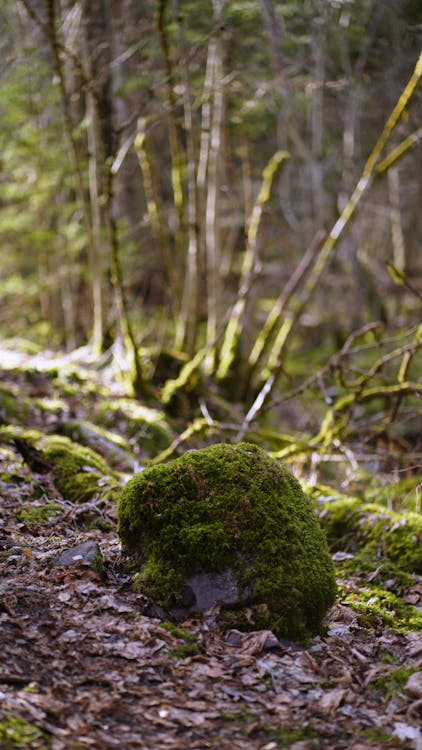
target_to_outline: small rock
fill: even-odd
[[[103,564],[103,560],[98,543],[90,541],[76,546],[64,551],[58,556],[54,558],[53,563],[55,567],[68,567],[82,563],[90,566],[96,569]]]
[[[270,631],[269,630],[263,647],[265,651],[276,650],[280,648],[281,643],[277,637]]]
[[[226,642],[230,645],[237,645],[235,646],[241,645],[243,639],[243,635],[240,631],[233,629],[227,633],[226,638]]]

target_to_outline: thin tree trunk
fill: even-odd
[[[190,356],[194,354],[198,330],[199,282],[198,237],[198,222],[195,148],[193,134],[193,116],[191,102],[190,84],[187,63],[187,51],[183,19],[180,13],[178,0],[173,0],[175,15],[178,20],[180,59],[184,96],[184,127],[186,140],[187,166],[187,234],[188,244],[182,305],[176,331],[175,346],[179,349],[185,350]]]
[[[69,93],[67,89],[60,45],[57,37],[56,4],[55,0],[46,0],[46,8],[47,24],[45,28],[52,51],[54,68],[59,84],[64,122],[65,134],[69,144],[69,151],[75,185],[75,189],[82,216],[87,242],[88,255],[92,277],[91,288],[93,300],[92,343],[94,350],[101,350],[103,338],[103,318],[102,303],[98,300],[96,286],[94,281],[96,274],[97,262],[91,212],[86,196],[83,180],[82,170],[80,165],[78,149],[74,135],[75,124],[72,119],[69,107]],[[28,12],[32,15],[29,3],[24,0]]]
[[[213,8],[215,32],[215,38],[212,97],[212,110],[210,126],[210,141],[208,157],[207,188],[205,211],[205,235],[207,274],[207,320],[206,343],[208,351],[205,367],[208,371],[213,371],[215,363],[215,354],[219,317],[221,292],[220,283],[220,261],[219,210],[218,206],[219,190],[219,163],[222,145],[222,128],[224,108],[223,69],[223,49],[220,29],[226,4],[225,0],[213,0]]]
[[[169,238],[168,229],[161,198],[157,185],[156,170],[149,149],[145,118],[139,118],[137,124],[137,132],[134,142],[135,149],[141,170],[149,220],[151,224],[152,235],[161,251],[162,259],[169,287],[169,294],[170,304],[175,312],[177,308],[177,300],[180,286],[175,266],[174,258]]]
[[[313,23],[314,77],[311,106],[311,126],[312,160],[310,166],[312,192],[314,231],[324,227],[325,211],[324,171],[322,162],[323,148],[324,93],[325,71],[325,27],[324,18],[318,17]]]
[[[404,272],[406,267],[406,253],[400,203],[400,184],[399,171],[397,167],[393,167],[388,170],[388,182],[390,206],[390,224],[393,249],[393,260],[394,264],[399,270]]]
[[[175,268],[184,267],[184,262],[186,219],[186,213],[184,189],[184,176],[186,168],[186,159],[180,131],[181,127],[177,110],[177,103],[175,95],[175,72],[170,49],[170,44],[165,19],[168,0],[158,0],[157,29],[162,52],[166,76],[166,91],[169,110],[169,134],[171,163],[171,179],[174,204],[178,220],[178,224],[175,234],[175,258],[174,262]]]

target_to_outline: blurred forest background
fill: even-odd
[[[254,439],[283,457],[315,467],[328,459],[355,472],[360,465],[420,472],[422,449],[422,366],[421,357],[422,241],[421,78],[422,9],[419,0],[146,0],[81,0],[3,0],[1,5],[0,318],[0,337],[9,349],[64,351],[112,372],[134,396],[150,404],[161,404],[187,434],[232,440]]]

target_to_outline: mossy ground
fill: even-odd
[[[31,530],[48,523],[63,512],[63,507],[56,503],[46,503],[42,505],[33,505],[28,503],[18,516],[19,520],[25,523],[27,527],[31,529]]]
[[[367,502],[355,497],[339,497],[324,504],[320,513],[320,520],[326,532],[330,548],[334,555],[343,601],[354,609],[362,626],[372,629],[387,627],[399,632],[422,631],[422,612],[406,599],[406,592],[411,591],[413,586],[417,587],[422,571],[422,516],[413,510],[407,510],[408,503],[396,501],[396,507],[402,507],[401,513],[385,507],[389,497],[385,492],[377,496],[373,486],[370,493],[371,498],[379,497],[380,502]],[[405,485],[407,497],[409,485]]]
[[[395,669],[385,677],[379,678],[372,683],[370,683],[370,687],[381,690],[385,699],[389,700],[395,693],[403,690],[410,676],[417,671],[417,666],[413,669],[403,667],[399,667]]]
[[[43,732],[35,726],[27,722],[19,717],[8,714],[0,722],[0,747],[4,750],[47,750],[50,746]]]
[[[251,592],[252,628],[270,628],[278,635],[300,640],[320,631],[324,614],[335,598],[334,574],[325,539],[309,501],[297,481],[287,469],[273,461],[266,452],[252,444],[243,443],[236,445],[220,444],[189,453],[167,464],[151,468],[133,478],[122,491],[118,509],[118,530],[125,551],[137,559],[142,567],[137,584],[157,603],[167,606],[180,600],[184,579],[194,573],[233,570],[240,590]],[[230,625],[234,625],[233,613],[229,613]],[[247,628],[245,617],[237,618]]]
[[[374,558],[390,560],[403,571],[422,574],[422,516],[415,512],[396,513],[376,503],[366,503],[357,498],[345,498],[329,503],[321,513],[320,517],[332,550],[347,550],[353,552],[361,549]]]

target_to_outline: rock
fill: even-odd
[[[242,443],[236,445],[220,444],[189,453],[164,465],[152,467],[137,475],[122,489],[118,506],[118,531],[124,551],[140,565],[135,585],[155,604],[182,617],[192,613],[204,613],[216,603],[221,604],[219,621],[224,627],[245,630],[269,629],[277,636],[302,641],[321,631],[323,617],[334,600],[336,590],[333,565],[327,550],[326,541],[311,504],[297,481],[285,467],[276,462],[263,450],[252,444]]]
[[[191,609],[203,612],[211,608],[216,601],[228,605],[232,605],[247,604],[252,592],[247,590],[240,590],[232,569],[228,568],[223,573],[205,572],[200,572],[185,579],[185,587],[189,589],[192,593],[192,600]]]
[[[58,556],[54,558],[53,563],[55,567],[64,567],[66,568],[75,565],[82,564],[90,566],[99,572],[103,566],[103,560],[99,546],[97,542],[90,541],[76,546],[64,551]]]

